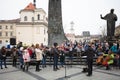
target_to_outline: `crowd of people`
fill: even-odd
[[[103,42],[98,41],[90,42],[80,42],[74,41],[76,42],[68,41],[64,41],[64,43],[60,45],[59,45],[56,43],[54,43],[52,47],[48,47],[42,44],[37,44],[29,46],[23,46],[22,44],[18,44],[18,45],[11,48],[12,49],[7,49],[4,45],[0,50],[0,65],[2,70],[3,68],[3,64],[6,69],[7,67],[6,62],[7,56],[11,56],[12,60],[12,66],[15,67],[17,66],[17,62],[19,62],[20,68],[24,70],[22,71],[28,71],[29,69],[29,67],[32,61],[32,59],[35,59],[35,64],[36,66],[35,71],[39,72],[42,68],[41,67],[45,68],[46,66],[46,60],[48,56],[50,57],[50,61],[49,62],[53,61],[53,70],[56,71],[60,69],[60,67],[64,67],[65,63],[66,63],[65,58],[66,56],[69,57],[69,63],[70,61],[71,65],[74,58],[72,57],[76,57],[87,56],[87,60],[88,70],[88,76],[91,76],[92,74],[92,67],[94,56],[97,56],[96,64],[98,64],[102,65],[106,67],[106,70],[109,70],[111,63],[113,66],[113,64],[117,66],[120,70],[120,49],[119,44],[120,43],[116,42],[112,44],[114,45],[110,46],[107,41]],[[59,61],[60,59],[60,63]]]

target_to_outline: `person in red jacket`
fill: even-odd
[[[29,46],[28,51],[31,58],[32,58],[32,54],[33,54],[32,50]]]

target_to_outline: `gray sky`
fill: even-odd
[[[62,10],[63,24],[64,30],[66,33],[70,32],[71,24],[70,24],[72,20],[74,23],[73,27],[74,29],[74,33],[76,34],[80,34],[80,36],[83,31],[90,31],[91,34],[101,34],[101,30],[106,27],[106,21],[101,19],[100,18],[100,14],[104,15],[103,16],[110,12],[110,9],[113,8],[115,9],[115,13],[118,17],[118,21],[116,22],[116,26],[120,24],[120,0],[62,0]],[[33,2],[33,0],[1,0],[0,5],[0,20],[7,19],[15,19],[20,17],[19,12],[20,10],[25,8],[30,2]],[[37,2],[37,8],[43,8],[48,14],[48,0],[36,0]]]

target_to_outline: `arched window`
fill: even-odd
[[[27,16],[25,16],[24,19],[24,21],[27,21]]]
[[[37,15],[38,20],[40,20],[40,14]]]
[[[2,32],[0,32],[0,36],[2,36]]]
[[[13,36],[13,32],[10,32],[10,36]]]
[[[2,29],[2,26],[0,24],[0,29]]]
[[[11,24],[10,29],[13,29],[13,26]]]
[[[8,29],[8,26],[6,24],[6,29]]]
[[[4,33],[7,35],[5,36],[8,36],[8,32]]]

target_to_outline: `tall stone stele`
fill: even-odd
[[[61,0],[49,0],[48,15],[48,46],[52,46],[54,42],[56,42],[60,45],[62,43],[66,40],[68,39],[65,37],[65,36],[63,28],[62,19],[62,13],[61,4]]]

